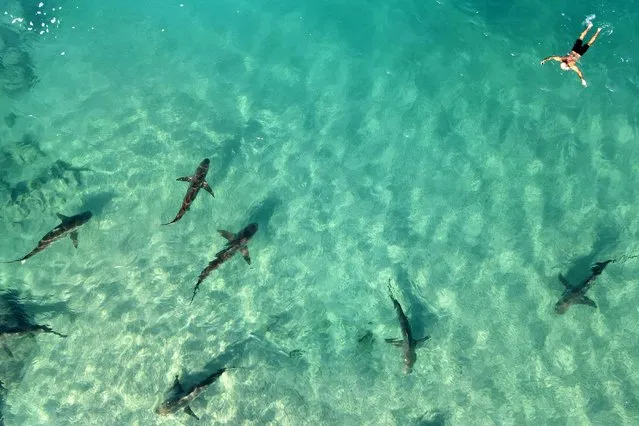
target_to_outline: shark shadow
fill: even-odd
[[[198,420],[200,419],[193,411],[190,406],[191,402],[205,392],[207,388],[214,384],[223,374],[228,374],[226,371],[245,368],[232,364],[237,360],[243,351],[241,347],[245,345],[246,339],[228,348],[222,355],[207,363],[201,371],[176,375],[172,385],[163,401],[156,409],[156,414],[163,415],[175,414],[182,411]],[[207,392],[213,399],[216,392]]]
[[[281,200],[276,196],[271,194],[252,208],[246,223],[257,223],[261,234],[269,234],[269,224],[275,211],[278,209],[281,204]]]
[[[91,171],[90,169],[82,167],[75,167],[65,161],[57,160],[51,167],[41,174],[33,179],[19,182],[10,189],[12,202],[17,202],[23,197],[31,193],[42,189],[55,181],[61,181],[69,185],[73,184],[69,176],[73,177],[77,186],[82,186],[84,183],[80,172]]]
[[[216,151],[215,155],[211,156],[211,162],[212,164],[210,172],[210,179],[214,187],[217,182],[221,182],[225,180],[229,172],[232,162],[236,157],[241,144],[241,137],[236,136],[234,137],[225,139],[221,144],[221,146]]]
[[[34,135],[30,133],[25,133],[19,141],[6,144],[0,152],[0,179],[7,181],[6,185],[10,190],[9,180],[10,182],[12,173],[17,173],[27,167],[31,169],[37,164],[47,159],[47,154],[43,151]]]
[[[616,242],[619,234],[616,229],[610,227],[604,224],[600,224],[597,231],[597,239],[590,253],[579,257],[575,259],[565,274],[559,273],[558,279],[564,287],[564,291],[555,306],[555,312],[561,314],[565,313],[568,308],[574,304],[584,304],[596,308],[597,304],[591,299],[586,294],[609,263],[613,263],[619,260],[613,258],[606,260],[602,258],[600,253],[605,251],[610,252],[610,244],[616,246]]]
[[[59,316],[66,316],[73,322],[77,317],[77,312],[72,309],[66,301],[50,302],[43,300],[35,300],[29,296],[23,296],[22,298],[16,290],[10,289],[0,295],[0,297],[10,301],[13,306],[12,309],[16,316],[25,319],[27,324],[32,322],[34,317],[55,318]]]
[[[24,300],[16,290],[4,290],[0,295],[0,344],[3,348],[0,352],[0,382],[10,390],[13,386],[21,381],[26,367],[31,363],[37,348],[37,341],[33,338],[33,334],[39,332],[54,332],[47,326],[36,324],[33,319],[33,314],[41,314],[58,315],[67,313],[66,303],[37,304]],[[4,397],[5,390],[0,389],[0,398]]]
[[[17,291],[13,290],[7,290],[0,294],[0,339],[4,340],[3,344],[5,352],[11,357],[15,357],[13,353],[6,342],[24,336],[32,336],[39,332],[55,334],[61,337],[67,336],[53,330],[47,325],[42,325],[38,324],[34,321],[32,313],[27,310],[27,306],[33,307],[35,305],[25,303],[23,299]],[[63,309],[66,309],[66,304],[58,304],[42,305],[37,310],[41,312],[54,313],[62,313]]]
[[[83,203],[79,211],[90,211],[96,215],[102,215],[107,207],[116,196],[115,192],[106,191],[88,195],[83,198]]]
[[[0,38],[3,42],[4,48],[0,55],[0,75],[2,76],[3,83],[1,88],[5,94],[11,97],[25,93],[33,87],[39,80],[35,72],[35,68],[32,57],[28,50],[27,39],[19,32],[7,25],[0,23]]]
[[[427,329],[435,329],[439,319],[437,315],[428,309],[428,306],[421,301],[419,297],[415,296],[413,289],[414,284],[407,271],[402,265],[395,265],[395,278],[398,288],[401,290],[402,298],[406,303],[406,310],[409,316],[412,329],[415,336],[428,336]]]
[[[420,418],[415,421],[415,426],[445,426],[447,421],[447,415],[442,412],[438,411],[433,413],[427,413],[423,414]]]
[[[581,282],[590,275],[591,267],[598,261],[605,260],[602,253],[609,253],[614,252],[620,234],[619,229],[608,224],[601,222],[597,227],[595,231],[597,238],[590,252],[574,259],[570,264],[567,270],[561,275],[570,282],[574,283]]]

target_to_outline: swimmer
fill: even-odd
[[[563,70],[571,70],[577,73],[583,86],[587,88],[587,84],[580,69],[576,65],[577,61],[583,56],[588,49],[595,41],[602,29],[598,28],[596,32],[588,42],[584,46],[583,41],[587,33],[593,26],[592,22],[588,21],[586,29],[582,32],[572,48],[571,52],[565,56],[549,56],[541,61],[542,65],[549,60],[554,60],[560,62],[560,65]]]

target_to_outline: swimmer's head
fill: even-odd
[[[561,69],[564,70],[570,70],[570,68],[567,63],[562,61],[560,64]]]

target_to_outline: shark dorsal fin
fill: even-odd
[[[197,420],[199,420],[199,417],[192,411],[191,407],[187,405],[184,409],[185,413],[193,417]]]
[[[177,393],[183,393],[184,391],[184,390],[179,380],[179,379],[178,375],[176,375],[172,386],[171,391],[177,391]]]
[[[61,214],[62,213],[56,213],[57,217],[63,222],[65,222],[70,218],[66,216]]]
[[[229,231],[223,230],[218,230],[219,234],[223,237],[229,241],[231,241],[236,238],[235,234]]]

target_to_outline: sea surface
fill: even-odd
[[[639,425],[639,258],[639,126],[638,13],[636,1],[502,1],[394,0],[148,1],[0,0],[0,261],[20,259],[66,216],[90,210],[94,217],[78,229],[78,248],[66,237],[25,261],[0,265],[0,328],[16,323],[16,314],[69,336],[65,338],[50,333],[5,337],[0,352],[1,408],[6,425],[167,425],[190,424],[279,425]],[[177,375],[186,388],[222,367],[232,367],[190,404],[200,423],[182,412],[164,418],[155,413]],[[252,222],[260,227],[249,243],[250,266],[238,254],[211,273],[189,305],[198,275],[226,244],[218,229],[236,233]],[[567,53],[588,19],[604,31],[579,64],[589,85],[583,88],[576,75],[540,59]],[[558,275],[577,285],[589,276],[591,264],[614,258],[587,294],[598,306],[575,305],[559,316],[553,309],[564,289]],[[428,335],[410,375],[404,373],[402,351],[384,340],[402,337],[389,287],[409,319],[414,339]],[[189,184],[175,179],[192,175],[203,158],[211,159],[207,179],[216,197],[201,191],[180,222],[162,226],[176,215]]]

